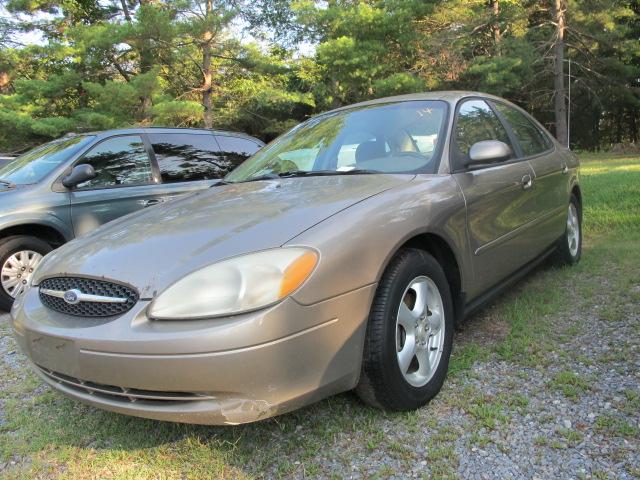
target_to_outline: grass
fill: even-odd
[[[632,425],[624,419],[612,414],[608,414],[597,417],[595,424],[595,430],[599,433],[628,438],[637,438],[640,434],[640,429]]]
[[[559,429],[558,433],[562,436],[569,446],[574,447],[581,443],[584,437],[584,435],[578,431],[571,429],[563,428]]]
[[[458,386],[462,379],[473,379],[473,365],[495,358],[536,369],[556,368],[565,354],[554,348],[562,339],[577,333],[578,327],[559,330],[552,320],[567,312],[590,311],[606,283],[609,307],[596,312],[605,322],[615,322],[640,303],[640,170],[640,158],[599,156],[584,157],[581,182],[584,202],[584,254],[582,262],[574,268],[543,268],[483,312],[491,321],[505,326],[505,336],[491,345],[477,341],[455,348],[451,363],[451,376],[440,396],[427,407],[417,412],[390,414],[365,407],[350,394],[340,395],[293,413],[251,425],[220,428],[163,423],[116,415],[80,405],[47,389],[21,364],[0,363],[0,475],[8,479],[35,478],[64,478],[171,479],[283,477],[327,475],[336,479],[335,471],[324,471],[328,462],[348,476],[354,459],[367,466],[368,458],[377,455],[384,459],[373,471],[361,471],[362,476],[386,478],[403,468],[429,459],[424,475],[455,479],[458,461],[454,445],[460,433],[445,421],[450,415],[464,415],[471,433],[469,451],[473,445],[483,448],[494,441],[492,436],[507,424],[510,411],[527,412],[529,399],[510,385],[513,395],[489,397],[477,389]],[[567,369],[549,373],[549,387],[574,400],[591,393],[591,380]],[[598,416],[594,426],[599,435],[633,439],[640,432],[620,415]],[[538,447],[567,448],[581,441],[581,434],[563,429],[554,437],[533,439]],[[630,389],[621,394],[620,409],[633,413],[638,411],[638,392]],[[624,362],[630,346],[614,346],[597,361]],[[403,437],[388,441],[388,428],[402,424]],[[6,324],[0,326],[0,353],[10,332]],[[421,445],[425,453],[417,455],[414,446]],[[10,464],[2,471],[2,462]],[[475,328],[472,321],[466,328]]]
[[[550,383],[551,387],[561,391],[566,396],[573,399],[577,399],[581,395],[590,390],[590,384],[586,379],[582,378],[574,372],[566,370],[564,370],[555,374]]]

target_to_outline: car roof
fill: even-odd
[[[405,101],[430,100],[439,100],[454,104],[463,98],[472,97],[482,97],[512,104],[503,98],[493,95],[481,92],[471,91],[433,91],[429,92],[407,94],[387,97],[365,101],[345,106],[326,112],[319,114],[321,115],[357,107]]]
[[[212,134],[226,136],[230,136],[248,139],[263,145],[261,140],[244,133],[240,132],[199,128],[162,127],[133,127],[131,128],[113,129],[109,130],[88,132],[79,132],[78,135],[91,135],[100,138],[117,135],[128,134],[158,133],[159,134],[175,133],[204,134]]]

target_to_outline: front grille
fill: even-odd
[[[100,280],[78,277],[54,277],[43,280],[40,284],[39,297],[43,304],[53,310],[70,315],[88,317],[106,317],[120,315],[131,309],[138,300],[138,293],[130,287],[121,284]],[[126,303],[115,303],[82,301],[76,304],[69,304],[63,299],[43,293],[42,289],[66,292],[66,290],[76,289],[86,294],[97,295],[107,297],[127,298]]]
[[[105,385],[83,380],[50,370],[41,366],[37,365],[38,369],[48,378],[54,382],[65,386],[75,391],[100,398],[126,403],[133,403],[140,402],[160,404],[168,404],[180,402],[188,402],[214,399],[214,397],[196,393],[184,392],[166,392],[145,390],[115,386]]]

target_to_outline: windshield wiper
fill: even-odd
[[[1,179],[0,180],[0,184],[2,184],[7,186],[10,188],[14,188],[16,185],[12,182],[7,180]]]
[[[243,180],[233,181],[229,181],[224,179],[220,179],[220,180],[212,184],[209,188],[220,186],[229,185],[240,183],[244,183],[256,181],[267,180],[279,179],[280,177],[276,174],[271,173],[248,178]]]
[[[213,186],[224,185],[238,183],[243,183],[256,181],[271,180],[283,178],[322,176],[350,175],[361,174],[371,174],[382,173],[375,170],[355,169],[342,171],[338,170],[312,170],[308,171],[304,170],[293,170],[277,173],[268,173],[233,182],[222,180],[212,185]]]
[[[220,186],[233,184],[234,182],[227,181],[223,179],[221,179],[212,184],[211,184],[209,188]]]
[[[374,170],[360,169],[342,170],[324,170],[310,171],[296,170],[283,172],[278,174],[278,177],[283,178],[287,178],[309,176],[323,176],[344,175],[367,174],[375,174],[381,172]]]
[[[269,180],[277,179],[281,178],[279,174],[272,173],[268,173],[268,174],[259,175],[254,177],[250,177],[246,179],[237,181],[238,182],[229,182],[232,183],[243,183],[256,181]]]

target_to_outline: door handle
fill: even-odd
[[[527,190],[532,187],[533,181],[531,175],[527,174],[522,177],[521,183],[523,190]]]
[[[162,203],[163,200],[159,199],[150,199],[148,200],[142,200],[139,202],[143,207],[148,207],[154,205],[158,205],[156,204]]]
[[[563,164],[562,172],[563,174],[567,174],[569,170],[569,169],[567,165],[568,164]]]

